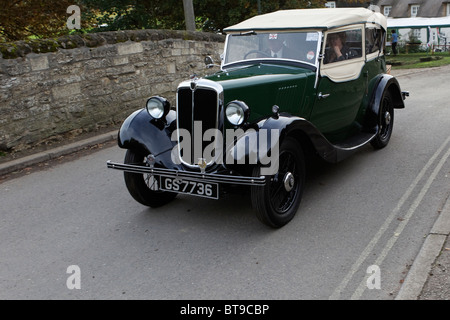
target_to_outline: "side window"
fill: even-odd
[[[366,28],[365,31],[365,48],[366,54],[369,54],[377,52],[383,47],[383,43],[384,33],[382,29],[378,28]]]
[[[324,64],[332,63],[346,60],[355,58],[362,57],[362,29],[352,29],[348,30],[339,32],[331,32],[327,34],[324,60]]]

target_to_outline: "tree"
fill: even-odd
[[[86,9],[83,14],[86,19],[93,18],[96,20],[95,29],[104,31],[113,30],[138,29],[185,29],[183,5],[179,0],[85,0],[81,0]]]
[[[87,8],[87,14],[97,19],[97,25],[103,25],[103,30],[138,29],[186,29],[184,4],[192,2],[195,14],[196,30],[219,32],[226,27],[258,14],[258,3],[254,0],[183,0],[183,6],[179,0],[81,0]],[[324,7],[326,0],[260,0],[262,14],[281,9]],[[194,16],[192,11],[189,16]]]
[[[226,27],[237,23],[258,14],[258,3],[254,0],[196,0],[194,3],[196,13],[198,17],[201,17],[200,28],[205,31],[211,31],[220,32]],[[284,9],[318,8],[325,7],[326,0],[280,0],[276,1],[270,0],[261,0],[260,2],[262,14]]]
[[[0,36],[7,40],[20,40],[32,36],[41,38],[57,36],[71,32],[66,25],[68,15],[66,11],[70,5],[75,4],[81,6],[82,20],[82,27],[90,31],[101,31],[135,29],[176,29],[181,30],[186,28],[190,30],[194,29],[203,31],[220,32],[226,27],[234,24],[258,14],[258,3],[262,13],[283,9],[324,7],[325,0],[183,0],[183,6],[181,0],[60,0],[55,2],[48,0],[0,0],[1,9],[0,14]],[[195,20],[195,27],[193,26],[194,10],[196,14]]]
[[[195,24],[195,20],[194,9],[192,0],[183,0],[184,10],[185,20],[186,26],[186,30],[191,31],[195,31],[196,27]]]
[[[134,29],[195,29],[203,31],[220,32],[226,27],[237,23],[258,14],[258,8],[263,13],[284,9],[313,8],[324,7],[327,0],[187,0],[183,0],[183,6],[180,0],[60,0],[56,1],[44,0],[0,0],[0,40],[19,40],[32,36],[41,38],[58,36],[69,32],[66,26],[67,15],[66,10],[69,6],[75,4],[81,6],[82,20],[82,27],[90,31],[100,31]],[[343,3],[364,3],[368,0],[342,0]],[[195,28],[192,21],[195,17]]]
[[[12,41],[25,39],[31,36],[39,38],[53,37],[70,32],[66,25],[66,21],[69,16],[66,11],[69,6],[77,3],[77,1],[71,0],[59,0],[55,2],[47,0],[32,0],[28,1],[14,0],[0,0],[0,37],[7,41]]]

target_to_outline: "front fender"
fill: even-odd
[[[118,134],[118,144],[120,148],[129,149],[146,155],[152,153],[157,159],[161,158],[162,164],[166,167],[174,167],[170,160],[170,153],[177,142],[171,140],[171,135],[175,128],[175,111],[170,111],[166,116],[165,121],[161,120],[156,120],[151,117],[145,109],[141,109],[132,113],[123,123]]]

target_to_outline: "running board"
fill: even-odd
[[[361,132],[361,133],[355,136],[334,145],[336,152],[336,162],[342,161],[351,155],[355,152],[361,147],[370,142],[376,135],[376,133],[365,133]]]
[[[361,132],[361,133],[348,139],[334,145],[335,147],[344,151],[350,151],[354,149],[357,149],[371,141],[376,135],[377,134],[371,133],[367,133]]]

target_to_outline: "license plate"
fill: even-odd
[[[219,188],[217,183],[211,183],[207,182],[195,181],[187,179],[174,178],[166,176],[160,176],[160,182],[159,189],[166,191],[180,193],[209,198],[218,199],[218,192]]]

